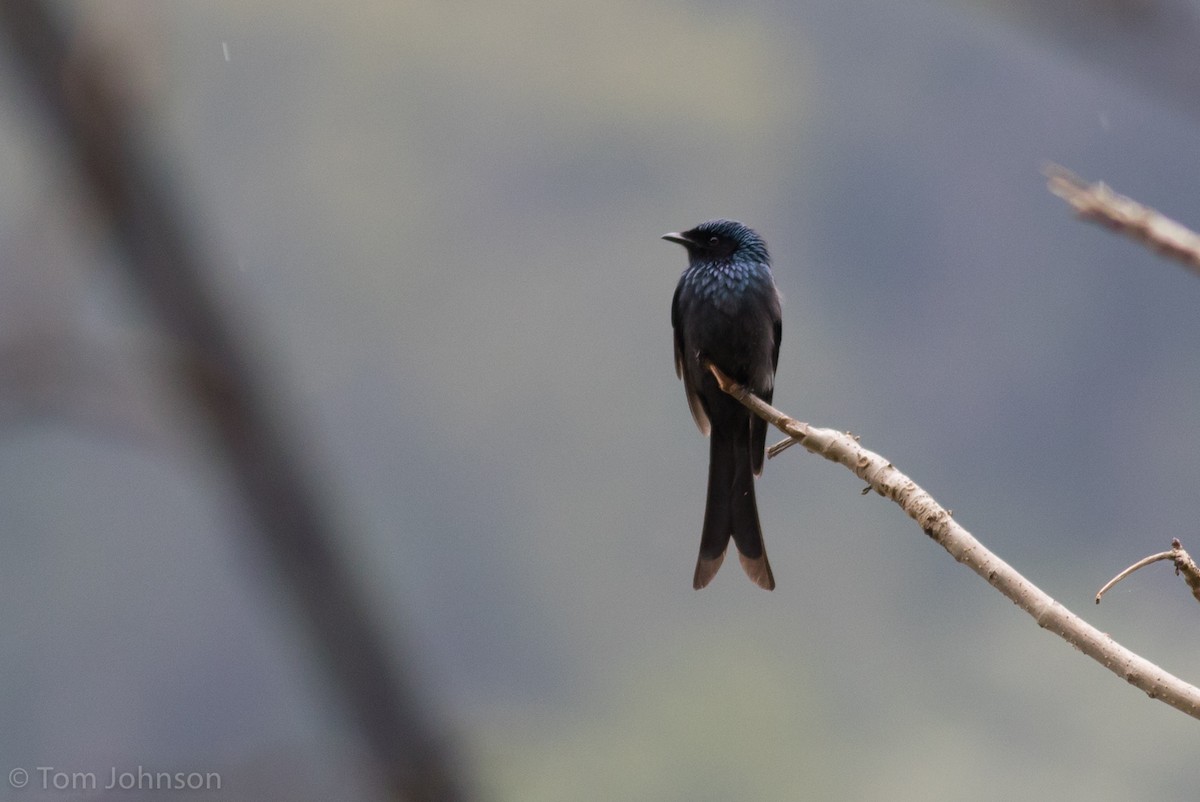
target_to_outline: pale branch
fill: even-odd
[[[1177,575],[1183,575],[1195,598],[1200,602],[1200,568],[1184,549],[1178,539],[1173,539],[1171,550],[1148,556],[1138,561],[1122,571],[1102,587],[1095,597],[1095,602],[1099,604],[1104,593],[1120,581],[1141,568],[1161,560],[1170,560],[1174,563]]]
[[[1103,595],[1120,581],[1134,572],[1157,561],[1170,559],[1174,556],[1172,551],[1165,551],[1145,557],[1134,563],[1123,570],[1105,584],[1097,593],[1095,597],[1095,603],[1100,604]]]
[[[1123,233],[1159,254],[1181,262],[1194,272],[1200,273],[1200,236],[1181,224],[1144,205],[1114,192],[1102,182],[1089,184],[1069,170],[1053,164],[1043,169],[1048,179],[1048,189],[1071,205],[1080,218],[1096,222]]]
[[[1064,607],[981,544],[923,489],[884,458],[862,447],[855,436],[829,429],[818,428],[795,420],[767,404],[709,363],[708,367],[724,391],[813,453],[844,465],[881,495],[896,502],[936,542],[1036,620],[1039,626],[1052,632],[1144,692],[1193,717],[1200,718],[1200,690],[1127,649]]]

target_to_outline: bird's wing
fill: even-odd
[[[680,306],[683,281],[677,287],[672,302],[671,316],[674,333],[674,353],[677,376],[683,380],[689,408],[695,422],[702,434],[708,436],[710,432],[710,421],[697,392],[702,377],[696,374],[699,370],[698,360],[694,357],[689,361],[686,356],[686,351]]]
[[[683,351],[683,336],[680,318],[680,296],[683,285],[681,281],[677,286],[672,300],[671,313],[671,320],[674,336],[674,352],[676,373],[678,378],[683,378]]]
[[[694,382],[685,377],[685,390],[690,410],[696,424],[702,434],[706,436],[710,435],[710,422],[700,397],[696,389],[700,381],[700,377],[695,377]]]
[[[777,369],[781,339],[782,329],[781,311],[777,300],[776,304],[774,326],[774,344],[772,358],[772,372],[774,373]]]
[[[765,420],[756,416],[752,416],[750,421],[751,429],[751,445],[752,467],[755,475],[761,475],[763,468],[765,452],[765,443],[767,424]],[[771,373],[773,378],[777,368],[781,337],[782,325],[780,304],[776,295],[772,311],[773,319],[773,340]],[[770,386],[758,392],[759,397],[769,405],[773,402],[773,380]]]

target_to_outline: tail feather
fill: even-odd
[[[707,558],[702,551],[696,565],[693,581],[693,585],[694,589],[698,590],[707,586],[715,576],[720,567],[723,562],[725,555],[724,550],[723,552],[714,558]]]
[[[754,462],[750,444],[758,438],[751,437],[750,426],[723,427],[714,425],[711,432],[708,492],[700,549],[693,584],[695,589],[703,589],[712,579],[722,564],[731,536],[735,543],[743,569],[753,582],[764,589],[774,590],[775,581],[767,558],[758,515],[754,490]]]
[[[764,551],[759,558],[751,558],[739,552],[739,558],[743,569],[749,578],[760,587],[766,590],[775,590],[775,581],[771,567]]]
[[[732,490],[735,459],[732,440],[718,427],[711,432],[708,488],[700,548],[692,587],[698,590],[706,586],[713,578],[722,564],[732,532]]]

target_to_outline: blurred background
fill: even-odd
[[[990,548],[1065,605],[1168,671],[1200,680],[1200,609],[1165,563],[1133,576],[1094,607],[1093,593],[1118,570],[1178,538],[1195,551],[1200,510],[1200,279],[1133,244],[1073,218],[1039,172],[1050,161],[1199,226],[1200,6],[1192,0],[1060,2],[629,2],[357,2],[330,4],[93,0],[54,6],[81,68],[114,81],[141,147],[171,193],[264,401],[318,494],[350,581],[468,798],[492,800],[1193,800],[1197,722],[1135,690],[1038,627],[844,469],[794,448],[768,464],[757,493],[778,590],[762,593],[730,562],[703,593],[690,589],[704,500],[707,453],[673,371],[669,305],[685,254],[658,236],[720,215],[747,221],[769,242],[786,305],[775,404],[798,419],[853,432],[924,486]],[[0,768],[33,773],[21,792],[0,781],[0,798],[62,799],[35,769],[96,773],[102,790],[111,769],[219,772],[223,786],[203,799],[381,799],[387,786],[327,666],[340,658],[312,634],[197,401],[169,367],[184,354],[137,282],[19,57],[0,62]]]

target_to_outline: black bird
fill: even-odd
[[[755,231],[738,222],[720,219],[706,222],[686,232],[665,234],[662,238],[685,246],[690,263],[682,275],[671,303],[676,372],[683,381],[689,406],[700,431],[711,438],[707,498],[700,549],[693,582],[694,589],[702,589],[712,580],[722,563],[731,536],[734,541],[744,570],[756,584],[770,591],[776,586],[765,550],[754,492],[754,477],[763,472],[766,423],[720,389],[713,375],[703,366],[706,360],[769,403],[772,399],[781,335],[781,302],[772,276],[766,244]]]

